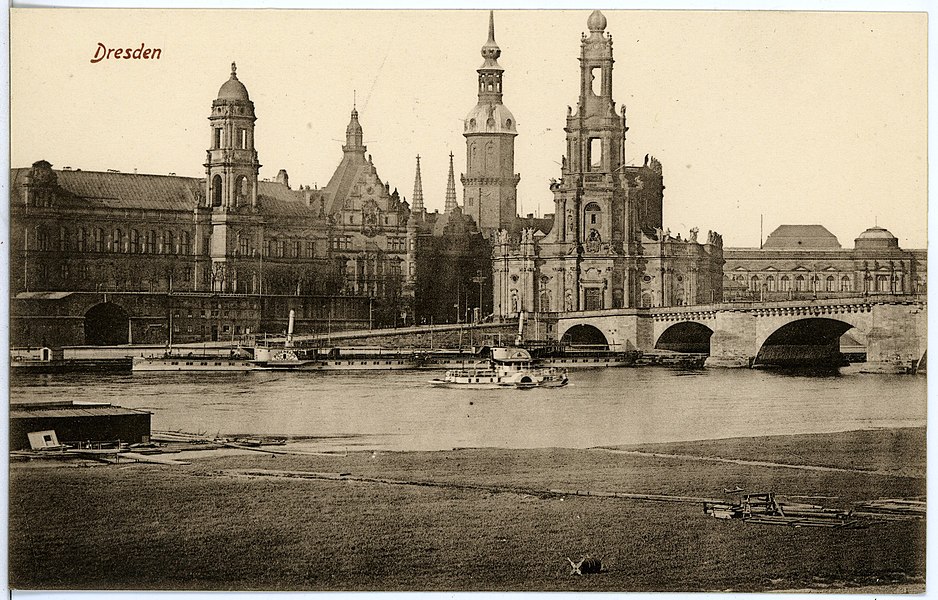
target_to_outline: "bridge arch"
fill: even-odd
[[[561,342],[573,345],[580,345],[598,347],[608,349],[609,343],[605,334],[595,326],[587,324],[578,324],[571,327],[562,335]]]
[[[762,341],[753,365],[798,366],[817,366],[836,367],[844,363],[840,351],[840,337],[855,326],[839,319],[810,317],[795,320],[784,324],[773,331]]]
[[[128,313],[120,306],[111,302],[103,302],[93,306],[84,314],[84,324],[85,344],[99,346],[118,345],[128,343],[130,320]]]
[[[710,327],[693,321],[685,321],[671,325],[659,335],[655,345],[655,349],[689,353],[710,354],[710,339],[714,332]]]

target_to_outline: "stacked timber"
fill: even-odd
[[[740,519],[748,523],[768,525],[784,525],[795,527],[858,528],[866,525],[854,518],[854,514],[848,511],[826,508],[817,505],[801,503],[784,503],[779,501],[773,492],[742,495],[738,503],[704,502],[704,513],[716,518],[729,519]]]
[[[924,519],[926,515],[926,502],[917,500],[893,499],[880,499],[876,500],[858,503],[854,514],[878,520],[907,520]]]

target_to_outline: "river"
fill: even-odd
[[[12,402],[64,400],[96,401],[151,411],[153,430],[177,430],[225,436],[250,435],[289,436],[302,445],[317,450],[442,450],[462,447],[534,448],[539,447],[585,448],[590,446],[784,434],[815,433],[886,427],[924,426],[926,422],[926,377],[850,374],[807,375],[743,369],[672,370],[663,368],[615,368],[570,371],[571,385],[561,389],[509,390],[433,389],[426,381],[440,373],[415,371],[340,373],[303,372],[18,375],[9,381]]]

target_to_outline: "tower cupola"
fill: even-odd
[[[209,117],[211,136],[206,162],[206,202],[210,207],[229,210],[244,206],[257,207],[257,179],[260,166],[254,144],[254,133],[256,118],[253,103],[244,84],[237,78],[237,65],[232,61],[230,78],[220,87]]]
[[[359,119],[359,115],[357,109],[353,106],[349,123],[346,130],[346,143],[343,147],[343,152],[357,152],[364,153],[367,149],[363,142],[363,131]]]

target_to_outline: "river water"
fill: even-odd
[[[14,376],[9,385],[12,402],[63,400],[95,401],[151,411],[153,430],[175,430],[225,436],[250,435],[288,436],[312,450],[440,450],[462,447],[532,448],[539,447],[585,448],[590,446],[782,434],[815,433],[886,427],[922,426],[926,424],[926,377],[853,374],[813,375],[742,369],[673,370],[662,368],[612,368],[571,371],[569,387],[545,390],[473,390],[433,388],[426,382],[440,373],[419,371],[341,373],[165,373],[34,375]]]

